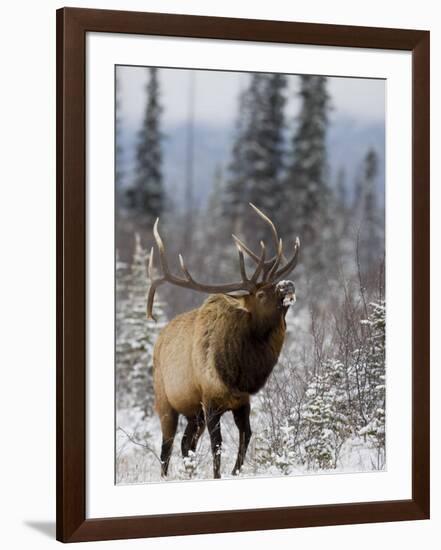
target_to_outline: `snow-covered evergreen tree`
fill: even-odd
[[[256,461],[259,466],[270,472],[274,469],[274,473],[281,473],[284,475],[290,475],[293,469],[299,462],[295,438],[296,426],[290,422],[290,418],[285,418],[275,437],[271,430],[270,426],[266,426],[262,431],[256,433],[255,438]]]
[[[281,177],[284,166],[284,131],[285,127],[284,108],[286,99],[284,94],[287,82],[285,75],[253,73],[248,88],[242,92],[240,99],[236,135],[232,151],[232,158],[225,196],[225,214],[232,217],[233,231],[246,235],[253,235],[256,241],[264,238],[262,224],[256,224],[247,202],[253,202],[263,210],[272,213],[274,221],[278,222],[277,217],[282,200],[281,191]]]
[[[229,220],[231,227],[235,226],[236,222],[244,212],[244,208],[242,202],[242,195],[245,191],[246,183],[245,178],[244,143],[246,130],[252,118],[252,114],[250,97],[251,93],[250,88],[246,88],[240,93],[238,105],[238,113],[235,128],[234,138],[231,153],[231,160],[229,166],[229,177],[226,183],[223,195],[223,215]]]
[[[237,273],[237,253],[234,246],[232,246],[231,231],[231,219],[225,215],[224,209],[225,205],[223,201],[225,186],[224,175],[220,166],[217,166],[213,177],[214,179],[213,189],[208,202],[204,215],[200,217],[200,225],[195,236],[195,241],[200,251],[204,264],[202,268],[207,280],[223,280]]]
[[[365,399],[365,423],[359,430],[359,435],[367,436],[371,445],[377,450],[377,462],[376,466],[379,470],[385,462],[385,406],[386,396],[385,373],[385,304],[383,300],[378,303],[371,303],[368,318],[362,322],[367,328],[369,333],[365,350],[366,388],[364,393]]]
[[[301,444],[303,453],[303,459],[309,468],[331,469],[337,467],[338,460],[342,446],[351,433],[350,419],[347,395],[344,382],[345,376],[343,364],[337,360],[327,360],[322,366],[319,372],[312,377],[305,393],[305,398],[301,408],[300,421]]]
[[[130,303],[128,297],[128,290],[130,282],[130,277],[129,266],[120,260],[118,251],[116,251],[115,282],[115,336],[116,340],[115,345],[116,390],[117,404],[117,408],[123,408],[129,406],[129,398],[130,390],[128,381],[130,370],[130,362],[124,361],[130,348],[127,330],[127,319],[130,314]]]
[[[128,192],[128,200],[129,206],[134,212],[142,217],[143,223],[151,225],[164,208],[164,193],[162,167],[162,148],[161,143],[162,137],[161,128],[161,118],[162,108],[160,102],[160,91],[157,68],[149,68],[146,89],[146,106],[144,119],[139,135],[136,156],[136,172],[133,185]]]
[[[153,397],[152,372],[153,346],[159,331],[164,325],[164,318],[162,305],[159,300],[155,300],[155,312],[158,322],[148,321],[146,317],[146,301],[148,286],[146,264],[148,257],[141,244],[138,233],[135,238],[135,245],[132,265],[128,267],[117,260],[116,273],[116,368],[117,404],[119,408],[139,408],[146,414],[151,412]]]
[[[345,168],[341,166],[337,172],[336,183],[336,189],[338,202],[339,206],[343,209],[347,206],[348,194],[346,180],[346,173]]]
[[[382,206],[378,203],[377,194],[379,159],[375,150],[372,148],[367,152],[363,162],[361,174],[357,182],[355,193],[354,207],[353,211],[356,218],[361,220],[358,248],[359,258],[363,272],[367,272],[376,267],[379,260],[381,261],[384,250],[384,214]]]
[[[124,174],[123,169],[123,152],[121,130],[122,123],[121,108],[121,84],[118,75],[118,72],[115,73],[115,182],[117,197],[121,204],[121,192],[122,182]]]
[[[268,212],[273,212],[276,217],[281,202],[280,179],[284,165],[284,131],[285,125],[284,108],[286,100],[284,93],[286,86],[286,77],[280,74],[260,76],[260,85],[256,99],[257,119],[255,123],[254,135],[249,136],[255,139],[248,151],[248,159],[250,167],[249,177],[251,182],[249,192],[250,201],[259,205]]]
[[[285,187],[285,195],[288,208],[286,215],[286,222],[293,233],[301,235],[302,240],[309,242],[314,240],[319,234],[323,235],[323,224],[326,213],[327,202],[329,198],[329,188],[326,181],[327,168],[326,136],[329,120],[330,99],[327,89],[327,78],[323,76],[300,75],[300,90],[301,108],[297,120],[297,127],[293,137],[292,148]]]

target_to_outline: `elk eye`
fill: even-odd
[[[263,291],[258,291],[256,295],[259,300],[260,298],[260,300],[264,298],[265,294]]]

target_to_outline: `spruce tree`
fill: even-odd
[[[205,212],[201,217],[202,222],[199,234],[199,249],[202,251],[203,265],[201,269],[206,276],[208,280],[226,280],[227,278],[236,276],[237,272],[237,252],[233,244],[231,236],[232,231],[231,218],[225,215],[225,183],[222,168],[218,165],[214,172],[213,178],[214,182]]]
[[[347,238],[351,233],[348,198],[348,189],[346,183],[346,170],[341,166],[337,172],[335,182],[335,195],[334,193],[332,224],[330,224],[331,243],[334,243],[333,249],[334,256],[351,263],[353,255],[353,246],[352,237]]]
[[[340,167],[337,174],[336,183],[336,189],[339,206],[343,209],[347,206],[347,195],[346,176],[346,172],[344,167]]]
[[[159,332],[165,323],[162,301],[155,300],[155,314],[157,322],[147,320],[146,313],[147,292],[149,285],[146,266],[148,258],[148,254],[141,244],[140,237],[136,233],[133,258],[130,266],[121,262],[117,256],[116,271],[116,392],[118,409],[129,408],[136,408],[142,411],[144,415],[151,414],[153,403],[152,368],[153,352],[153,346]]]
[[[115,73],[115,184],[117,196],[120,196],[121,192],[122,182],[124,174],[123,169],[123,148],[122,143],[121,120],[121,85],[117,73]],[[119,200],[117,204],[120,204]]]
[[[370,310],[367,318],[361,322],[367,327],[369,332],[364,350],[364,359],[363,366],[365,370],[366,388],[364,395],[365,420],[359,430],[359,435],[367,437],[370,444],[377,452],[377,463],[373,466],[377,469],[381,469],[384,465],[385,459],[385,404],[386,400],[385,371],[385,346],[386,312],[384,299],[369,305]]]
[[[226,214],[231,220],[234,230],[238,232],[238,225],[246,214],[249,191],[251,185],[250,178],[252,174],[251,164],[253,155],[250,151],[254,146],[257,138],[259,89],[263,75],[256,73],[251,75],[248,87],[242,91],[239,98],[238,115],[236,123],[236,128],[232,151],[232,158],[229,167],[229,177],[226,185],[225,198],[224,198]]]
[[[160,92],[157,68],[149,68],[148,72],[149,76],[146,88],[146,108],[142,127],[139,133],[136,157],[136,174],[133,186],[129,192],[129,205],[132,210],[141,217],[143,223],[150,225],[163,209],[164,205],[164,196],[162,166],[162,157],[160,121],[162,110],[160,102]]]
[[[283,169],[283,158],[284,152],[283,133],[285,125],[284,114],[284,108],[286,100],[283,92],[286,86],[286,76],[278,74],[271,75],[261,75],[255,106],[257,110],[250,138],[250,146],[248,150],[248,157],[252,185],[249,190],[251,202],[258,204],[268,212],[275,213],[280,203],[279,187],[280,183],[280,175]]]
[[[302,435],[303,459],[309,468],[331,469],[337,467],[339,456],[343,445],[351,433],[350,414],[344,382],[345,374],[344,364],[338,360],[332,359],[324,362],[318,372],[310,379],[301,408],[299,431]]]
[[[292,145],[291,160],[288,170],[288,176],[285,185],[286,222],[292,231],[300,235],[303,240],[314,241],[323,229],[323,223],[326,216],[326,206],[329,199],[329,189],[326,181],[327,171],[326,136],[329,121],[330,99],[327,90],[327,78],[323,76],[300,75],[300,92],[301,106],[297,122],[297,128],[293,137]]]
[[[377,199],[378,172],[379,162],[378,156],[375,150],[371,147],[364,157],[361,174],[357,183],[354,205],[353,211],[360,229],[358,247],[359,260],[363,273],[368,273],[376,269],[378,262],[382,260],[384,249],[384,238],[382,228],[384,224],[383,215],[383,210]]]
[[[230,176],[226,184],[225,206],[226,214],[231,217],[234,231],[250,236],[257,240],[265,237],[262,225],[257,223],[248,206],[248,202],[252,202],[278,222],[277,216],[281,202],[280,184],[283,168],[285,120],[284,116],[286,77],[280,74],[265,74],[255,73],[251,75],[248,88],[241,94],[239,102],[239,113],[232,153],[232,161],[229,167]]]

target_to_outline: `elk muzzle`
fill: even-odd
[[[294,304],[296,300],[295,289],[294,283],[289,280],[283,280],[278,282],[276,286],[276,291],[280,297],[283,307],[288,307]]]

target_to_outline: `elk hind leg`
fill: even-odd
[[[252,433],[249,419],[250,413],[250,405],[248,403],[233,411],[234,420],[239,431],[239,448],[236,462],[231,475],[236,475],[239,473],[244,461],[251,436]]]
[[[222,412],[214,409],[207,408],[205,414],[207,427],[209,432],[211,443],[211,447],[213,458],[213,473],[215,480],[221,477],[220,471],[221,463],[221,449],[222,443],[221,426],[220,422],[223,411]]]
[[[187,457],[190,451],[195,452],[197,443],[204,430],[205,426],[205,420],[202,411],[201,412],[191,417],[187,417],[188,422],[182,439],[181,446],[182,455],[184,458]]]
[[[160,413],[160,419],[162,435],[161,460],[161,476],[166,478],[167,474],[173,445],[173,443],[177,428],[179,414],[170,406]]]

